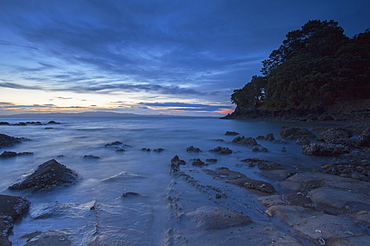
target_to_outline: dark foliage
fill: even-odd
[[[306,110],[316,108],[324,108],[338,101],[352,99],[370,98],[370,31],[368,30],[351,38],[346,37],[343,33],[343,29],[339,27],[337,22],[329,21],[312,20],[307,22],[301,29],[289,32],[279,49],[272,51],[268,59],[263,61],[262,76],[253,76],[250,82],[241,89],[235,90],[231,97],[231,101],[236,104],[239,110],[250,108],[257,108],[262,106],[267,109],[295,109]]]

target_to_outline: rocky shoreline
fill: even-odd
[[[370,127],[365,123],[360,126],[348,126],[323,128],[318,136],[305,128],[291,127],[281,127],[280,140],[270,132],[256,138],[243,136],[233,131],[229,131],[224,134],[235,137],[229,143],[236,146],[245,146],[253,151],[268,152],[258,141],[293,142],[301,146],[302,153],[307,155],[328,156],[333,158],[331,162],[311,171],[301,171],[268,160],[249,158],[238,160],[248,167],[258,167],[260,174],[250,178],[232,166],[212,168],[212,164],[217,162],[217,158],[181,160],[178,154],[170,161],[169,171],[173,178],[167,189],[167,198],[170,210],[170,217],[176,222],[169,225],[165,235],[165,245],[200,245],[231,245],[253,244],[261,245],[365,245],[370,239]],[[25,189],[35,192],[43,192],[79,182],[80,178],[76,172],[52,159],[40,165],[26,176],[9,187],[9,191]],[[3,233],[0,237],[0,245],[12,245],[8,238],[16,221],[22,218],[32,206],[29,201],[18,196],[0,195],[0,224]],[[24,236],[29,239],[25,245],[74,245],[73,232],[64,230],[35,231],[37,232]],[[62,204],[49,204],[48,210],[31,213],[36,218],[75,210],[98,218],[97,214],[104,205],[94,201],[85,206]],[[202,150],[194,146],[190,146],[185,150],[196,155],[203,151],[207,151],[216,156],[230,156],[233,152],[231,148],[219,146],[210,150]],[[205,194],[204,206],[193,207],[189,185]],[[1,147],[19,144],[22,139],[0,134]],[[106,148],[121,149],[133,147],[116,141],[103,146]],[[142,196],[134,192],[124,192],[121,199],[135,199]],[[105,237],[94,236],[90,243],[97,243]],[[103,235],[99,231],[100,225],[96,222],[96,234]],[[161,153],[165,149],[159,148],[153,151]],[[132,178],[124,174],[116,178]],[[13,151],[11,156],[19,155]],[[143,148],[146,153],[151,149]]]

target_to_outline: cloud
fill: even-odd
[[[14,83],[6,82],[2,82],[1,84],[0,82],[0,87],[15,89],[21,89],[38,90],[42,90],[42,88],[38,86],[28,86]]]
[[[150,108],[155,109],[175,110],[178,111],[201,111],[212,112],[221,111],[225,109],[230,109],[230,106],[222,105],[217,105],[197,104],[190,103],[174,102],[167,102],[161,103],[157,102],[155,103],[146,103],[142,102],[138,104],[144,105]]]

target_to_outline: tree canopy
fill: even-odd
[[[269,109],[308,109],[328,106],[339,100],[370,98],[370,29],[351,38],[345,37],[343,28],[339,27],[337,22],[330,21],[310,20],[300,29],[289,32],[279,48],[272,51],[268,59],[262,61],[263,66],[261,71],[264,76],[253,76],[250,82],[241,89],[235,90],[231,97],[232,102],[236,104],[239,109],[263,107]]]

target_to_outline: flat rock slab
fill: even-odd
[[[343,218],[338,216],[330,215],[319,212],[312,209],[309,209],[298,206],[290,206],[279,205],[268,208],[272,213],[277,216],[279,220],[289,225],[298,236],[305,238],[318,245],[326,245],[335,240],[351,237],[365,236],[365,232],[349,220]]]
[[[365,194],[358,193],[341,190],[331,188],[327,187],[323,187],[310,191],[309,194],[310,197],[317,205],[326,207],[338,209],[355,210],[370,210],[370,196]]]
[[[186,215],[196,222],[196,227],[200,229],[223,229],[233,227],[238,227],[247,225],[251,223],[251,221],[248,216],[238,212],[226,210],[222,210],[216,207],[209,207],[206,206],[195,209],[197,210],[186,214]]]
[[[71,233],[66,230],[49,230],[51,231],[46,231],[40,232],[40,231],[23,236],[23,237],[28,239],[26,244],[23,246],[68,246],[73,245],[72,233]]]
[[[60,186],[64,184],[68,184],[75,183],[77,180],[78,175],[74,171],[59,163],[56,160],[52,159],[38,166],[36,170],[32,173],[23,178],[21,181],[16,183],[9,187],[9,189],[17,190],[21,190],[30,188],[34,188],[36,190],[48,190],[55,186]]]
[[[307,197],[302,194],[296,194],[292,194],[274,195],[270,196],[260,197],[256,199],[266,206],[269,207],[276,205],[292,205],[310,208],[313,208],[315,205],[311,199]]]
[[[264,181],[251,179],[246,177],[245,175],[239,172],[229,170],[229,169],[225,167],[221,167],[214,170],[205,169],[203,171],[212,176],[214,177],[212,178],[223,180],[227,183],[229,183],[252,190],[267,193],[275,193],[276,191],[274,187],[269,183]]]

